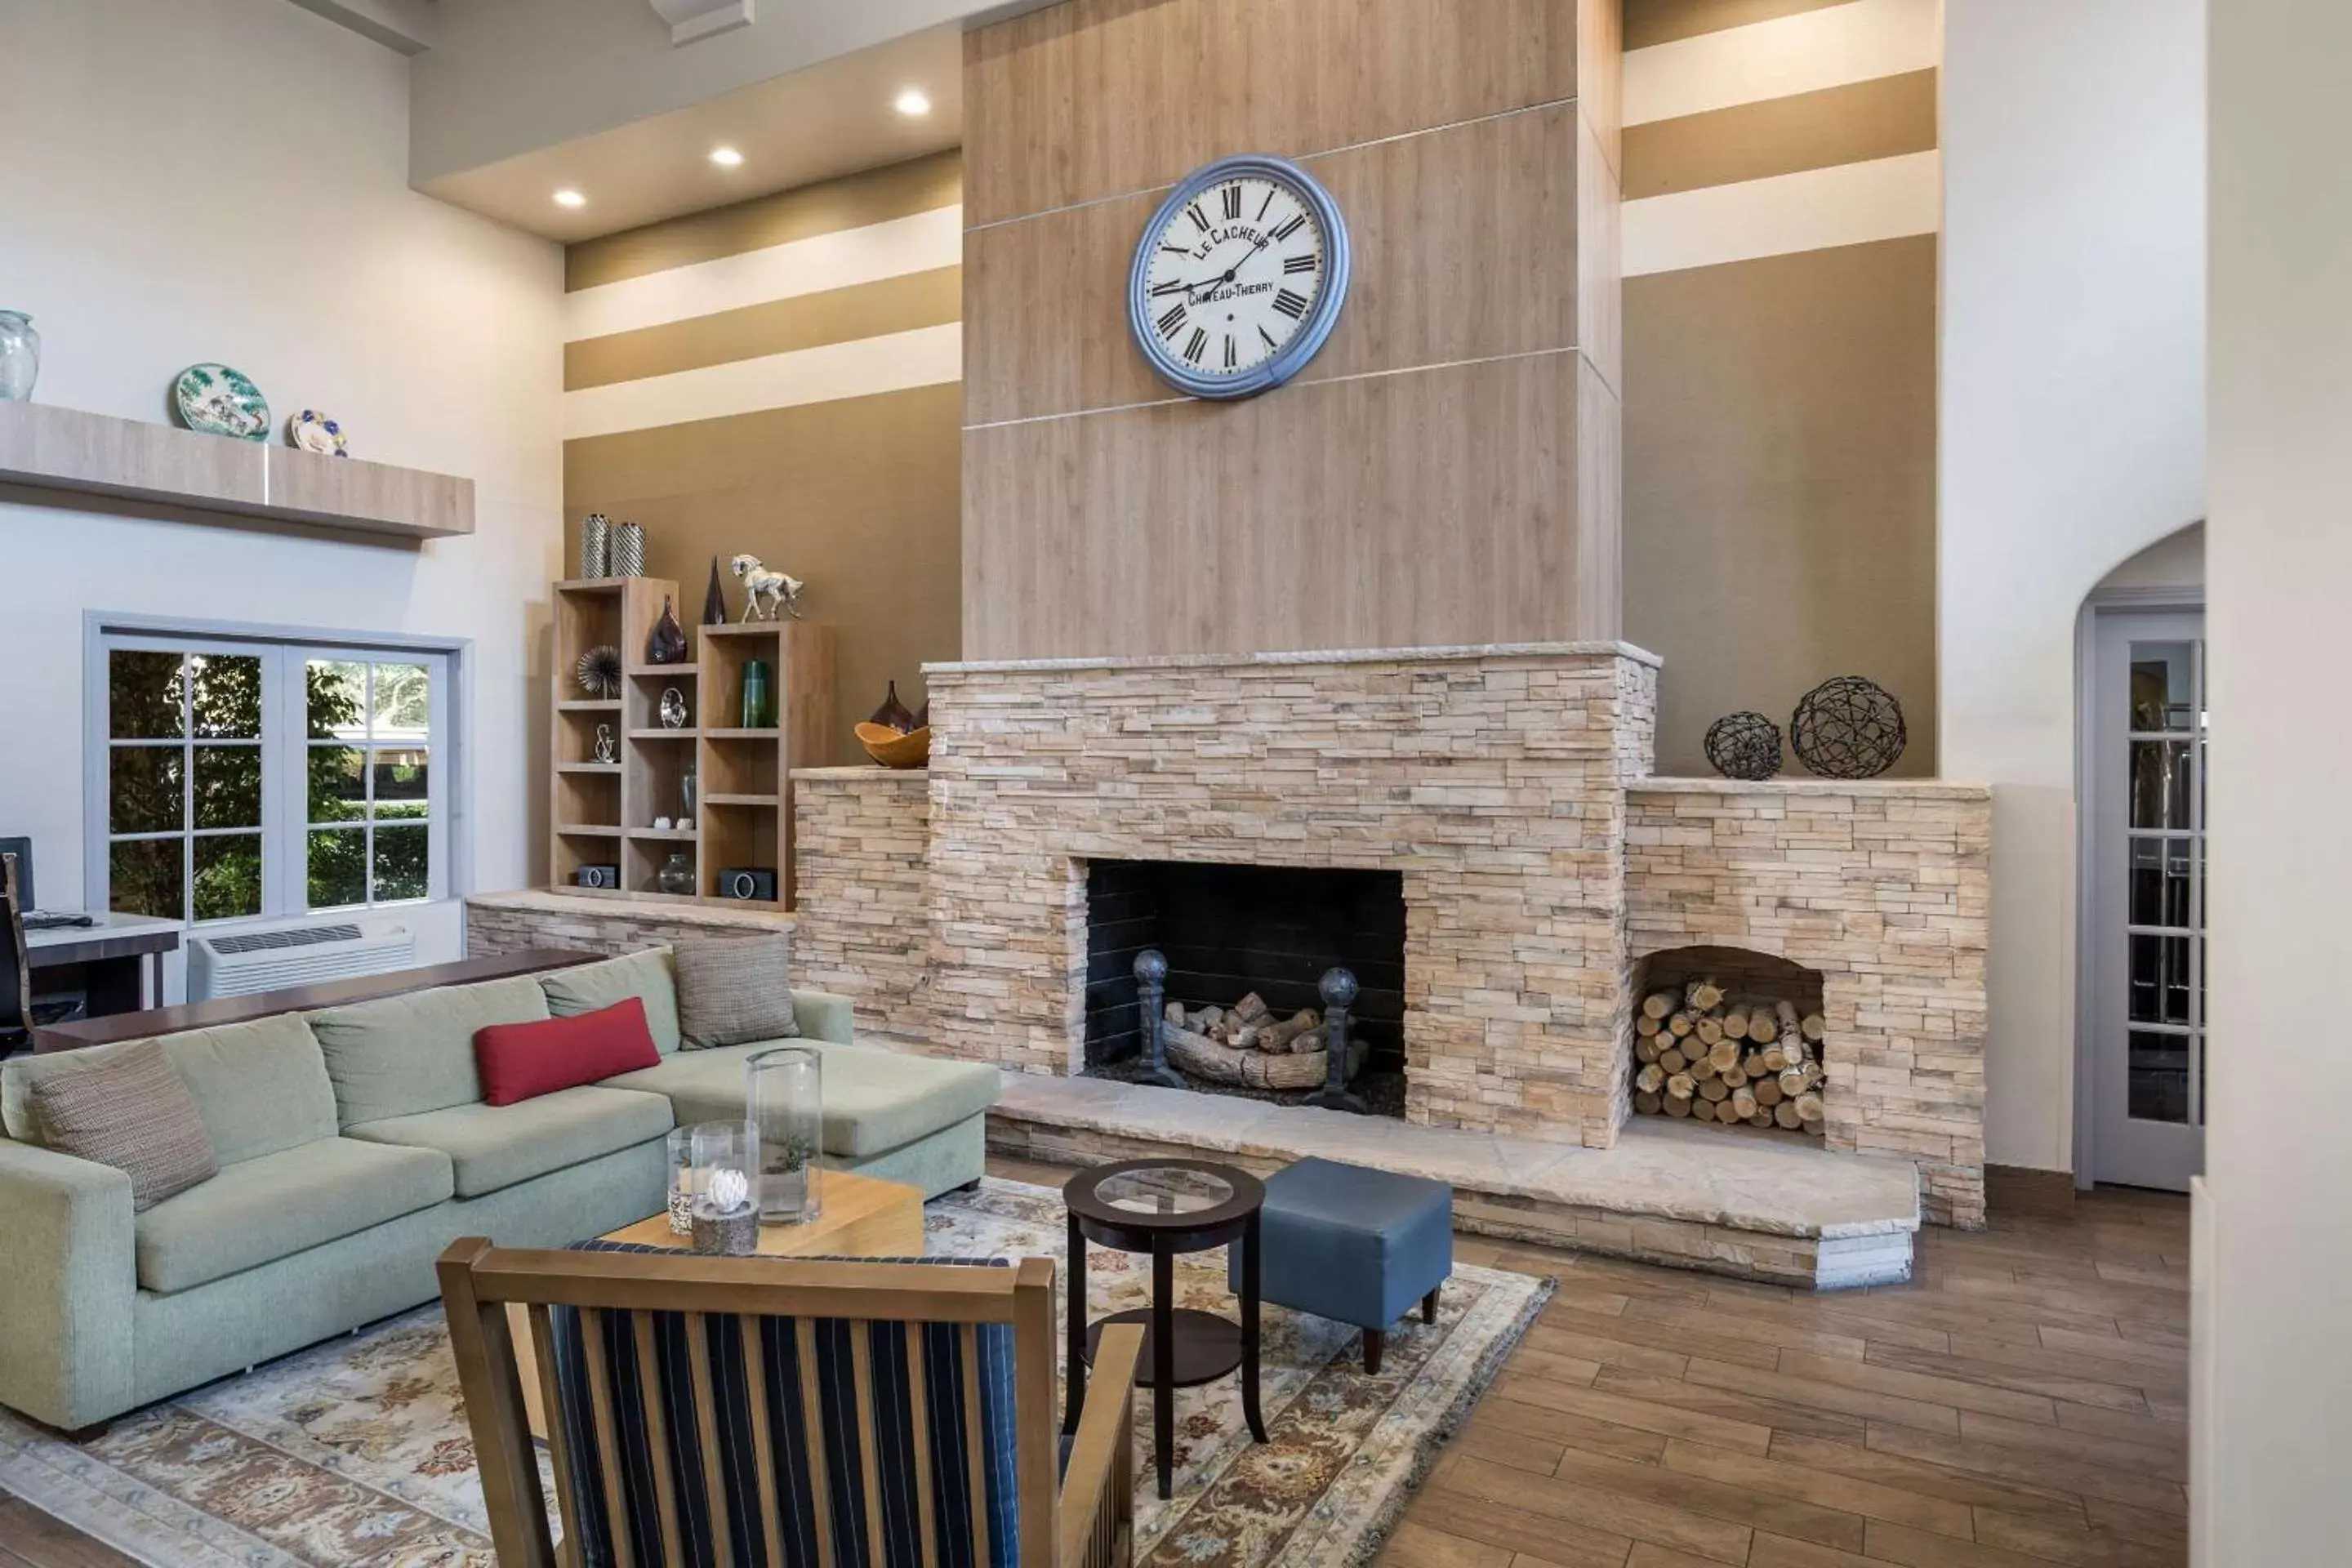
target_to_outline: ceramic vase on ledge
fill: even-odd
[[[29,316],[11,310],[0,310],[0,400],[29,401],[38,374],[40,340]]]

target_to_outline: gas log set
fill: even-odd
[[[1803,1014],[1788,999],[1731,998],[1720,983],[1701,978],[1676,989],[1654,990],[1642,1000],[1635,1017],[1633,1107],[1638,1113],[1821,1133],[1823,1125],[1822,1043],[1825,1030],[1820,1014]]]

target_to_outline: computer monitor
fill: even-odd
[[[0,855],[12,855],[16,858],[17,889],[21,911],[27,912],[39,908],[35,893],[32,841],[29,837],[0,837]]]

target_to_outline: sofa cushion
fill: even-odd
[[[30,1087],[32,1115],[50,1150],[123,1171],[131,1179],[134,1214],[212,1177],[220,1166],[193,1098],[159,1045],[149,1040],[105,1062],[82,1071],[49,1075]]]
[[[658,1065],[661,1058],[648,1029],[643,1000],[628,995],[604,1010],[530,1023],[490,1026],[476,1033],[476,1058],[487,1104],[497,1107],[508,1106],[570,1088],[588,1085],[614,1074]]]
[[[347,1130],[351,1139],[439,1151],[454,1163],[457,1196],[472,1198],[664,1136],[674,1125],[671,1105],[659,1096],[609,1087],[584,1087],[565,1089],[505,1107],[472,1104],[355,1125]]]
[[[982,1064],[899,1054],[872,1047],[837,1045],[804,1037],[677,1054],[654,1068],[604,1080],[607,1087],[647,1090],[669,1097],[679,1124],[743,1118],[746,1109],[745,1064],[751,1056],[781,1044],[814,1049],[821,1054],[824,1150],[832,1157],[865,1159],[900,1147],[982,1112],[996,1100],[1002,1084],[998,1068]]]
[[[474,1034],[487,1026],[542,1020],[551,1016],[545,994],[534,977],[521,976],[469,985],[446,987],[357,1004],[310,1015],[307,1021],[320,1046],[343,1128],[477,1102],[482,1094],[473,1050]]]
[[[142,1289],[163,1292],[183,1290],[326,1243],[447,1200],[454,1191],[450,1161],[437,1152],[331,1137],[224,1167],[218,1175],[146,1211],[133,1222],[137,1279]]]
[[[782,934],[698,939],[679,942],[674,951],[682,1036],[688,1048],[709,1049],[797,1037],[801,1032],[788,980],[788,942]]]
[[[539,978],[551,1014],[558,1018],[598,1011],[632,995],[644,1003],[647,1025],[657,1050],[666,1057],[680,1047],[680,1027],[672,950],[667,946],[541,974]]]
[[[300,1016],[280,1016],[161,1037],[156,1042],[187,1087],[218,1160],[226,1165],[334,1135],[338,1130],[334,1093],[318,1042]],[[0,1068],[0,1118],[9,1135],[26,1142],[42,1142],[25,1106],[31,1084],[55,1073],[78,1071],[108,1061],[142,1042],[12,1058]]]

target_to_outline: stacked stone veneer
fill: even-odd
[[[1649,780],[1629,792],[1627,812],[1627,927],[1632,958],[1696,943],[1738,946],[1776,954],[1822,973],[1826,1028],[1825,1142],[1832,1150],[1912,1158],[1921,1167],[1927,1217],[1968,1228],[1983,1224],[1983,1109],[1990,800],[1987,788],[1915,780],[1864,783]]]
[[[929,773],[868,766],[798,770],[793,773],[798,931],[793,947],[795,983],[851,996],[861,1029],[918,1042],[929,1038]]]
[[[727,905],[702,906],[635,900],[621,896],[548,890],[475,895],[466,900],[467,949],[470,956],[482,957],[540,948],[618,954],[676,942],[688,937],[794,933],[794,916]]]
[[[1654,710],[1655,660],[1619,644],[1089,661],[1056,660],[931,667],[929,1025],[935,1047],[1031,1072],[1069,1074],[1082,1069],[1087,863],[1093,858],[1161,859],[1399,870],[1406,900],[1407,1110],[1412,1121],[1607,1146],[1626,1112],[1625,783],[1648,771]]]

